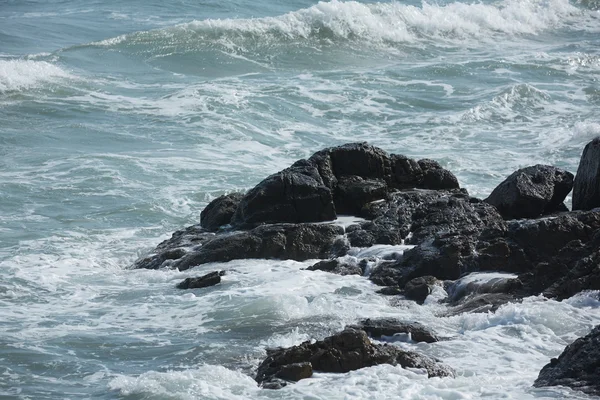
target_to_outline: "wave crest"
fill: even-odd
[[[226,46],[237,46],[268,45],[274,42],[315,40],[320,41],[353,41],[390,44],[415,43],[430,39],[438,41],[470,38],[480,41],[489,41],[499,34],[519,35],[524,34],[536,34],[544,30],[567,23],[574,17],[581,15],[582,11],[565,0],[508,0],[492,5],[477,3],[472,4],[456,2],[445,5],[437,5],[424,2],[422,6],[418,7],[397,3],[377,3],[367,4],[350,1],[334,0],[330,2],[320,2],[313,6],[276,17],[245,19],[211,19],[191,22],[157,30],[132,33],[94,43],[100,46],[154,44],[158,47],[180,47],[193,46],[200,42],[216,42]]]
[[[41,85],[55,82],[66,79],[72,78],[71,74],[57,66],[45,61],[23,60],[19,59],[17,60],[0,60],[0,93],[25,90],[35,88]]]

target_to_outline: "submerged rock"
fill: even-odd
[[[544,366],[534,384],[535,387],[554,386],[566,386],[586,393],[591,395],[600,396],[600,381],[598,378],[600,375],[600,326],[596,326],[589,334],[568,345],[560,356],[551,360],[550,363]]]
[[[225,275],[225,271],[215,271],[199,277],[187,278],[175,286],[179,289],[189,289],[202,288],[206,287],[213,286],[221,282],[221,276]]]
[[[267,357],[258,367],[256,381],[264,387],[280,387],[285,371],[290,369],[294,365],[310,363],[313,371],[323,372],[342,373],[380,364],[400,365],[404,368],[417,368],[426,370],[429,377],[441,377],[454,376],[454,371],[450,368],[431,358],[412,352],[408,352],[392,345],[372,344],[363,330],[347,329],[339,333],[314,343],[308,341],[296,346],[285,349],[278,349],[269,351]],[[293,374],[294,378],[301,378],[309,374]],[[270,385],[275,380],[276,386]]]
[[[496,207],[504,219],[533,218],[565,210],[563,201],[573,187],[573,174],[564,170],[549,165],[537,165],[521,169],[512,174],[496,187],[486,200],[484,201]]]
[[[597,137],[586,145],[582,154],[574,183],[572,200],[573,206],[573,210],[590,210],[600,206],[600,137]]]
[[[431,343],[439,341],[437,335],[423,325],[417,322],[408,322],[391,318],[379,318],[377,319],[368,319],[362,320],[357,324],[346,327],[346,329],[364,330],[370,336],[374,338],[379,338],[383,336],[391,337],[398,334],[410,334],[412,341],[419,342]]]

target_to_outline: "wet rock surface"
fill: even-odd
[[[584,392],[591,395],[600,396],[600,381],[597,376],[600,376],[600,326],[596,326],[589,334],[568,345],[560,356],[551,360],[550,363],[544,366],[534,384],[535,387],[554,386],[566,386],[576,390]]]
[[[298,370],[302,368],[289,366],[310,364],[313,371],[323,372],[342,373],[380,364],[400,365],[404,368],[415,368],[424,369],[430,377],[454,377],[454,372],[450,367],[446,366],[431,358],[412,352],[404,351],[393,345],[372,344],[364,330],[347,329],[339,333],[314,343],[308,342],[285,349],[278,349],[269,351],[266,359],[258,366],[256,381],[264,387],[271,388],[281,387],[285,371],[291,369]],[[294,374],[290,380],[295,381],[307,374]]]

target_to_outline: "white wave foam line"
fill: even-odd
[[[334,1],[321,2],[311,7],[275,17],[244,19],[211,19],[191,22],[159,30],[133,33],[97,42],[91,45],[112,46],[125,42],[152,42],[163,37],[169,40],[185,40],[188,44],[195,40],[220,39],[226,46],[240,45],[236,39],[262,38],[261,40],[277,38],[296,40],[315,37],[323,39],[342,39],[375,42],[405,43],[418,41],[423,36],[436,39],[475,38],[479,41],[490,40],[498,34],[536,34],[542,31],[576,21],[584,12],[569,4],[569,0],[530,0],[524,1],[508,0],[489,5],[485,4],[456,2],[445,5],[430,4],[425,1],[420,8],[399,3],[378,3],[366,4],[353,1]]]
[[[17,91],[34,88],[46,83],[50,83],[65,79],[73,79],[72,75],[59,67],[50,63],[44,61],[24,60],[0,60],[0,92]]]

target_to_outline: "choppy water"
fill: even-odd
[[[600,322],[600,304],[590,296],[579,296],[561,303],[537,298],[502,307],[496,314],[438,318],[441,305],[389,301],[364,279],[300,270],[310,264],[285,261],[234,261],[225,266],[208,265],[186,272],[129,270],[130,263],[178,228],[197,222],[207,201],[227,191],[250,188],[265,176],[324,147],[364,139],[391,152],[436,159],[453,172],[473,195],[484,197],[509,173],[525,165],[549,163],[575,172],[583,145],[600,133],[600,4],[595,1],[542,0],[461,2],[245,1],[120,1],[42,0],[0,2],[0,397],[20,399],[200,399],[294,398],[299,399],[372,399],[587,398],[566,388],[531,389],[539,369],[573,340]],[[398,344],[439,357],[458,371],[458,379],[429,379],[398,367],[380,366],[340,375],[321,374],[280,391],[259,390],[249,375],[269,346],[288,345],[325,336],[362,317],[391,316],[418,320],[453,340],[432,344]],[[220,287],[187,293],[173,288],[180,279],[217,268],[235,268]]]

